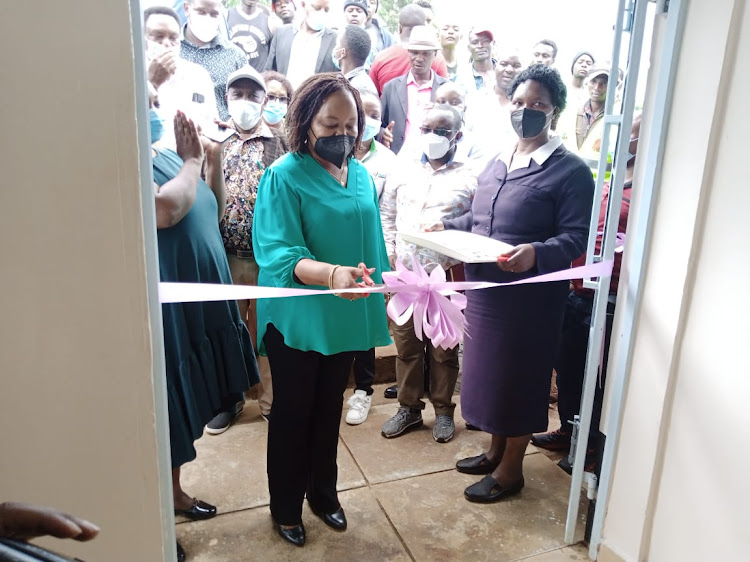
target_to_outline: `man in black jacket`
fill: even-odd
[[[434,101],[436,89],[447,80],[432,71],[431,65],[437,53],[439,46],[435,32],[427,26],[421,25],[413,27],[407,47],[412,69],[405,75],[394,79],[384,86],[381,101],[383,107],[382,116],[383,129],[388,127],[389,123],[394,122],[393,139],[390,149],[397,154],[409,136],[413,134],[419,135],[419,131],[427,105]]]
[[[299,24],[289,24],[279,27],[271,42],[265,69],[277,71],[285,75],[295,89],[308,77],[321,72],[337,72],[332,60],[331,53],[336,41],[336,32],[324,26],[330,6],[328,0],[302,0],[299,4],[304,16]]]

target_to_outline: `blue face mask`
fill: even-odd
[[[380,132],[381,126],[381,121],[367,117],[366,120],[365,127],[362,138],[362,141],[368,141],[372,139]]]
[[[264,107],[263,116],[264,120],[270,125],[275,125],[283,120],[287,112],[288,105],[280,102],[270,102]]]
[[[336,51],[331,51],[331,56],[333,64],[337,70],[341,70],[340,63],[339,59],[336,56]]]
[[[149,109],[150,129],[150,136],[151,144],[158,142],[162,138],[164,131],[164,119],[161,118],[154,108]]]

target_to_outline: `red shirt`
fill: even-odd
[[[632,184],[627,183],[623,191],[623,196],[620,211],[618,226],[618,233],[624,234],[626,230],[630,203],[631,190]],[[617,293],[622,257],[622,253],[616,251],[614,259],[614,263],[609,292],[613,295]],[[605,183],[603,187],[602,201],[597,229],[599,233],[603,232],[606,219],[607,208],[609,196],[609,184]],[[578,294],[585,296],[589,296],[593,295],[593,291],[589,289],[583,289],[583,279],[577,279],[572,281],[574,291]],[[573,262],[573,267],[581,266],[585,265],[585,261],[586,255],[584,254]],[[598,234],[596,239],[595,248],[595,252],[599,253],[602,241],[602,235]]]
[[[370,68],[369,75],[381,96],[384,85],[391,80],[398,77],[406,75],[411,69],[411,63],[409,58],[407,49],[399,44],[385,49],[376,55]],[[438,51],[437,55],[433,61],[431,67],[434,72],[443,77],[447,77],[447,66],[442,54]]]

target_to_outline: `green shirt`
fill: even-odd
[[[374,185],[369,173],[356,159],[349,157],[347,187],[342,187],[310,154],[290,153],[280,158],[264,173],[258,188],[253,229],[253,243],[255,258],[260,269],[259,286],[305,288],[296,281],[293,273],[297,262],[304,258],[345,266],[356,266],[361,262],[376,270],[372,277],[376,283],[382,283],[381,273],[389,269]],[[349,351],[362,351],[390,343],[383,294],[372,294],[368,298],[351,301],[331,295],[326,295],[259,300],[257,304],[258,338],[261,353],[266,354],[262,342],[268,323],[273,324],[284,337],[286,346],[303,351],[316,351],[326,355]],[[328,287],[307,286],[315,290]]]

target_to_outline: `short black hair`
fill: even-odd
[[[285,75],[273,70],[269,70],[262,73],[262,77],[267,85],[269,81],[276,81],[282,84],[282,85],[287,92],[287,96],[291,102],[294,96],[294,89],[292,85]]]
[[[426,15],[423,9],[419,6],[415,4],[408,4],[399,11],[399,26],[402,27],[411,28],[418,25],[424,25],[426,21]]]
[[[144,10],[143,19],[145,25],[149,18],[153,15],[166,15],[174,18],[180,28],[182,27],[179,17],[175,10],[171,8],[164,6],[153,6]]]
[[[529,80],[533,80],[537,82],[547,89],[552,100],[552,103],[557,109],[558,116],[565,109],[567,98],[567,88],[560,75],[556,69],[540,64],[535,64],[519,72],[507,90],[507,96],[511,100],[519,85]]]
[[[307,142],[307,136],[313,120],[328,97],[339,90],[349,93],[353,96],[357,110],[358,130],[355,147],[360,144],[364,128],[365,116],[361,98],[357,89],[353,87],[341,72],[327,72],[313,75],[304,81],[297,90],[294,98],[290,104],[286,118],[289,150],[293,152],[309,153]],[[348,156],[354,155],[354,147],[351,152]]]
[[[372,42],[368,32],[364,29],[358,26],[349,24],[345,28],[342,37],[342,46],[346,49],[348,54],[356,66],[363,66],[365,63],[370,53]]]
[[[436,104],[430,109],[426,112],[425,116],[428,115],[434,111],[446,113],[450,115],[451,123],[451,128],[455,130],[461,130],[463,120],[459,112],[452,106],[448,104],[444,103],[439,103],[441,104]]]
[[[536,43],[536,45],[541,44],[546,45],[552,48],[553,50],[553,59],[556,59],[558,51],[558,48],[555,42],[549,39],[542,39]]]

